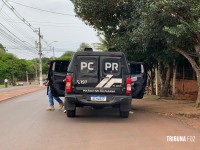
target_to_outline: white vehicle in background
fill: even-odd
[[[16,85],[19,86],[23,86],[25,84],[22,82],[17,82]]]

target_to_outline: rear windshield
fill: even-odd
[[[130,68],[131,74],[137,74],[144,73],[144,71],[143,64],[130,64]]]

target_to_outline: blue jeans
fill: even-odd
[[[54,106],[54,100],[52,99],[55,99],[59,104],[63,103],[61,99],[59,97],[55,96],[53,96],[51,91],[51,87],[49,85],[48,90],[48,94],[50,106]]]

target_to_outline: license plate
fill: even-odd
[[[91,101],[106,101],[106,96],[91,96]]]

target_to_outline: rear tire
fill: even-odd
[[[67,114],[66,112],[67,116],[68,117],[75,117],[76,113],[76,110],[67,110]]]
[[[120,117],[123,118],[128,118],[129,116],[129,111],[120,111]]]

